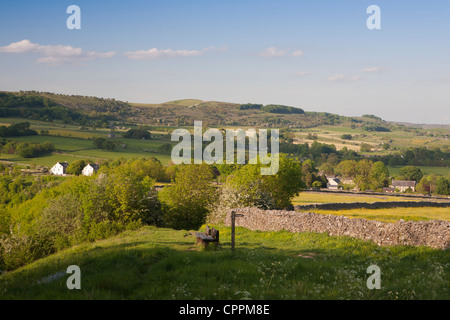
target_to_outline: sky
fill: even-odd
[[[350,116],[373,114],[389,121],[438,124],[450,124],[450,1],[335,0],[321,1],[280,0],[276,1],[256,0],[168,0],[148,1],[84,0],[24,1],[19,0],[0,2],[0,91],[31,90],[112,98],[130,102],[157,103],[181,99],[195,99],[241,103],[282,104],[302,108],[307,111],[327,112]],[[69,30],[66,23],[71,14],[66,12],[69,5],[77,5],[81,11],[81,29]],[[366,9],[373,4],[380,8],[380,29],[368,29],[366,22],[371,16]]]

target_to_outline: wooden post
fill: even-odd
[[[236,217],[241,217],[245,216],[241,214],[236,214],[235,210],[231,211],[231,251],[234,252],[235,248],[235,223]]]

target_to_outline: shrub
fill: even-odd
[[[205,164],[199,165],[194,164],[192,165],[184,165],[178,170],[171,186],[166,187],[159,192],[159,198],[162,202],[164,215],[164,224],[169,227],[176,229],[197,229],[204,223],[212,205],[216,201],[217,195],[217,189],[211,184],[214,177],[211,167]]]
[[[4,236],[0,236],[0,267],[7,271],[13,270],[54,252],[52,239],[37,234],[27,235],[12,233],[10,235]]]
[[[150,132],[144,129],[139,128],[137,129],[131,129],[126,132],[123,136],[124,138],[139,139],[151,140],[151,136]]]

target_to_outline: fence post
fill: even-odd
[[[236,214],[236,213],[233,209],[231,212],[231,251],[234,252],[235,248],[235,223],[236,217],[241,217],[245,216],[241,214]]]

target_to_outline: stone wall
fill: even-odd
[[[330,210],[351,209],[375,209],[390,208],[401,207],[405,208],[430,207],[446,207],[450,208],[450,202],[442,202],[420,201],[388,201],[384,202],[379,202],[367,203],[363,202],[341,203],[328,203],[305,205],[295,205],[294,208],[297,211],[304,211],[316,209]]]
[[[332,236],[348,236],[372,241],[380,245],[401,245],[424,246],[441,249],[447,249],[450,245],[450,222],[437,220],[412,222],[400,221],[393,223],[384,223],[376,221],[363,219],[350,219],[344,216],[326,215],[280,210],[262,210],[255,208],[241,208],[235,210],[237,214],[242,214],[245,216],[236,218],[236,226],[241,226],[252,230],[269,231],[275,231],[286,230],[292,232],[316,232],[320,233],[325,232]],[[231,225],[231,209],[225,220],[225,225]]]

